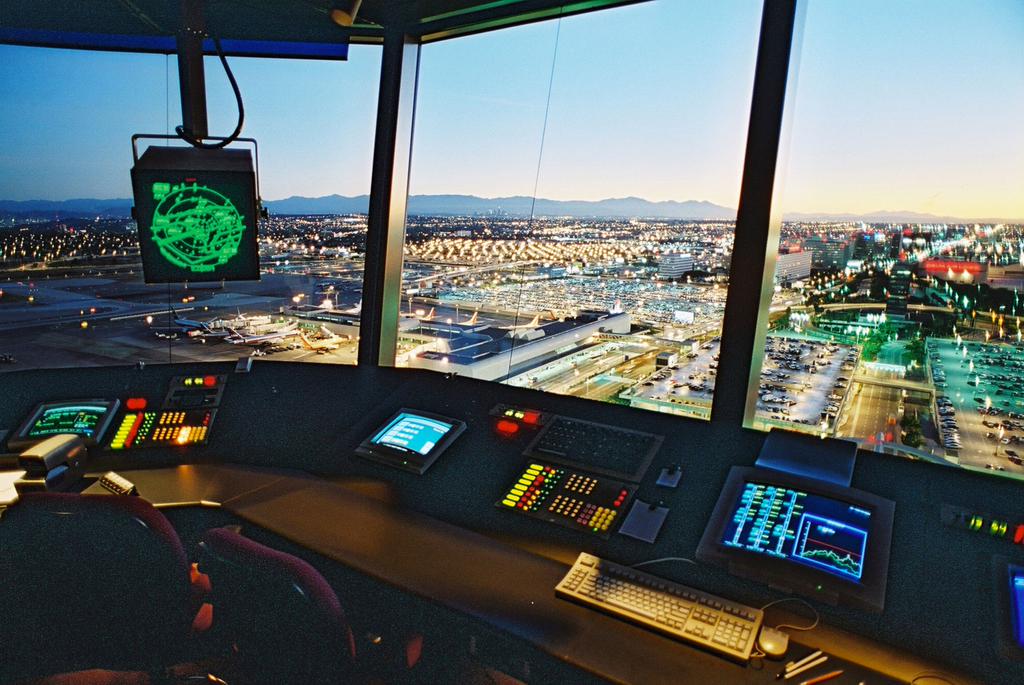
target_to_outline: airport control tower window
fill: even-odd
[[[397,363],[684,416],[708,418],[716,379],[717,351],[725,303],[761,10],[759,3],[661,0],[427,45],[422,54],[413,153]]]
[[[793,49],[800,59],[786,114],[791,142],[783,148],[776,202],[784,214],[775,280],[776,296],[767,337],[755,345],[755,366],[763,342],[763,364],[757,386],[750,389],[757,413],[747,423],[762,429],[781,427],[856,439],[863,447],[1024,477],[1024,348],[1020,326],[1024,308],[1024,135],[1019,116],[1024,106],[1024,5],[998,0],[923,3],[906,0],[851,3],[815,0],[807,3],[804,28]]]
[[[355,363],[358,342],[367,209],[380,67],[380,48],[352,45],[347,62],[228,57],[242,93],[246,114],[244,134],[258,139],[261,190],[270,217],[259,225],[261,281],[165,285],[143,283],[136,228],[131,217],[131,134],[172,132],[181,121],[176,61],[172,56],[2,46],[0,50],[0,150],[0,363],[0,371],[46,367],[227,360],[252,356],[272,360]],[[235,125],[237,104],[217,58],[206,58],[206,82],[211,134],[227,134]]]

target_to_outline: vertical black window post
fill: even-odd
[[[384,39],[370,195],[358,358],[359,365],[394,366],[397,346],[397,325],[400,307],[402,267],[414,118],[420,54],[420,45],[401,31],[389,31],[385,33]]]
[[[798,0],[765,0],[762,17],[749,124],[723,328],[719,366],[712,407],[711,420],[738,424],[742,423],[745,415],[753,417],[757,393],[750,393],[751,382],[760,374],[760,361],[753,358],[759,334],[767,324],[772,294],[780,218],[772,216],[773,193],[782,129],[783,113]],[[762,278],[751,277],[762,273]]]

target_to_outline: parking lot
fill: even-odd
[[[848,346],[793,337],[769,336],[766,342],[765,356],[758,391],[757,416],[761,419],[817,427],[823,419],[833,422],[845,398],[857,359],[857,351]],[[643,382],[634,392],[637,397],[678,407],[678,413],[690,413],[686,406],[700,404],[710,405],[717,373],[719,346],[718,340],[714,339],[681,356],[676,364],[660,368]]]
[[[961,464],[994,470],[1024,473],[1024,385],[1019,381],[1024,374],[1024,351],[1015,346],[966,341],[959,345],[953,340],[932,340],[927,344],[932,380],[936,388],[937,421],[943,446],[958,457]]]
[[[832,426],[846,397],[856,364],[858,352],[849,346],[803,339],[774,336],[767,339],[757,407],[759,416],[811,426],[819,425],[824,419]]]

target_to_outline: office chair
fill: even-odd
[[[4,656],[0,661],[0,683],[36,676],[98,668],[155,671],[181,660],[195,607],[191,605],[189,565],[180,539],[165,517],[141,498],[32,492],[7,509],[0,521],[0,638]]]
[[[227,641],[237,656],[236,666],[224,674],[228,682],[280,684],[346,683],[353,675],[356,650],[354,637],[335,592],[319,572],[303,560],[255,542],[230,529],[218,528],[206,532],[200,543],[198,570],[209,577],[212,588],[207,601],[213,606],[212,638]]]

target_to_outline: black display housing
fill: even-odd
[[[21,451],[50,437],[52,435],[34,436],[29,435],[39,418],[48,410],[79,405],[96,405],[105,407],[105,412],[98,421],[91,436],[80,435],[87,446],[94,446],[100,444],[112,423],[120,405],[119,399],[85,399],[77,400],[42,402],[35,406],[7,442],[7,449],[13,451]]]
[[[1024,615],[1018,616],[1017,612],[1024,614],[1024,607],[1016,604],[1017,600],[1012,591],[1011,584],[1015,575],[1024,575],[1024,559],[1013,561],[1003,556],[995,556],[993,560],[993,575],[995,591],[995,616],[998,623],[997,630],[1001,655],[1016,661],[1024,661],[1024,645],[1020,641],[1017,631],[1016,621],[1024,621]]]
[[[131,170],[134,200],[133,215],[137,223],[145,283],[174,283],[178,282],[259,280],[258,203],[254,166],[250,150],[236,149],[199,150],[195,148],[151,146],[145,150]]]
[[[701,540],[696,555],[699,560],[725,567],[733,575],[763,582],[783,592],[796,593],[835,605],[844,605],[880,613],[884,609],[895,503],[868,492],[810,479],[771,469],[751,467],[732,467]],[[868,548],[861,577],[858,582],[788,560],[724,545],[722,539],[737,500],[746,483],[765,483],[830,498],[868,510],[871,514],[868,535]]]
[[[415,409],[401,408],[391,416],[362,441],[355,451],[360,456],[390,466],[422,475],[466,428],[466,424],[462,421],[441,415]],[[398,449],[372,442],[380,434],[403,414],[448,423],[451,427],[443,437],[433,445],[427,454],[422,455],[417,452]]]

